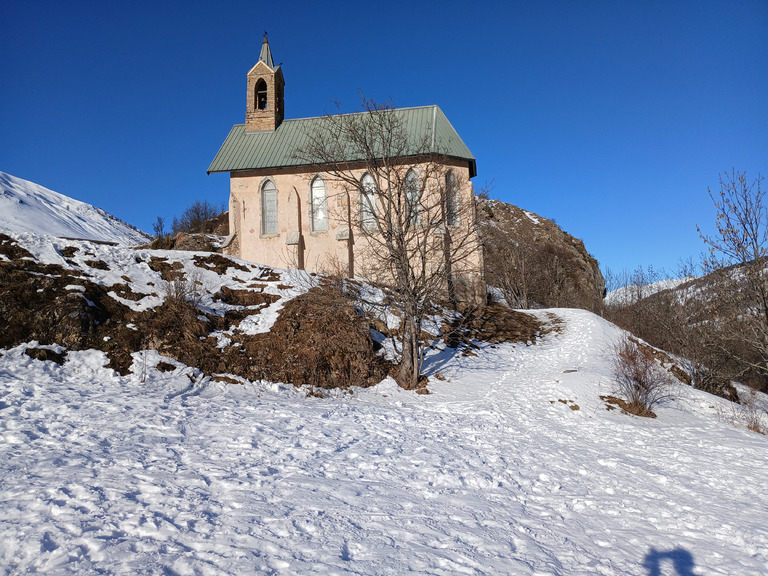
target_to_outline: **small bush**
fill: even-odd
[[[656,417],[653,408],[673,396],[673,380],[669,373],[658,364],[654,357],[652,348],[646,345],[642,345],[628,336],[624,336],[616,346],[613,365],[616,386],[615,393],[625,400],[626,405],[621,407],[627,412],[638,416],[649,417]]]
[[[740,396],[740,405],[741,419],[747,428],[755,432],[762,434],[766,434],[768,428],[765,417],[766,410],[761,407],[757,399],[757,392],[753,390],[748,393]]]
[[[206,292],[203,286],[198,273],[194,272],[188,277],[180,271],[176,271],[172,279],[165,281],[165,288],[166,302],[179,304],[188,303],[196,310]]]
[[[212,233],[214,226],[213,219],[220,214],[224,210],[218,208],[206,201],[196,201],[185,210],[180,218],[173,218],[172,229],[173,235],[180,233]]]

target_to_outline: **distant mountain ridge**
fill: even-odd
[[[70,238],[93,240],[128,245],[142,244],[151,239],[149,235],[131,226],[97,207],[61,194],[34,183],[0,171],[0,231],[15,233],[31,233]]]
[[[620,305],[626,305],[631,304],[639,300],[667,290],[674,290],[682,285],[697,280],[693,277],[675,278],[670,278],[661,280],[646,284],[638,285],[628,285],[617,288],[607,293],[603,301],[609,305],[617,304]]]

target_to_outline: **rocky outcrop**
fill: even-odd
[[[575,238],[563,230],[552,221],[502,201],[479,198],[477,206],[478,221],[485,248],[485,263],[487,284],[500,289],[504,297],[511,306],[525,308],[552,307],[577,307],[595,311],[599,309],[605,289],[605,282],[595,258],[588,253],[582,240]]]

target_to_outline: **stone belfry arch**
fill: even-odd
[[[264,131],[275,131],[284,118],[284,80],[281,67],[274,64],[266,33],[265,34],[258,63],[247,73],[247,98],[245,128],[247,132]]]

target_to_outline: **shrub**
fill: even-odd
[[[182,271],[176,271],[171,279],[165,281],[165,290],[166,302],[177,304],[189,303],[196,310],[200,304],[202,299],[206,292],[202,284],[199,273],[195,271],[187,277]]]
[[[213,219],[223,211],[206,201],[196,201],[185,210],[179,219],[174,217],[172,225],[172,230],[174,235],[181,233],[212,233],[214,226]]]
[[[616,387],[615,392],[625,400],[624,410],[632,414],[647,417],[655,417],[653,410],[655,406],[673,397],[673,381],[671,375],[658,364],[653,354],[653,349],[649,346],[641,344],[632,338],[625,335],[616,346],[614,357],[613,366]]]
[[[765,420],[765,409],[760,404],[757,399],[757,391],[751,390],[750,392],[740,396],[741,419],[747,428],[753,431],[764,435],[768,429]]]

